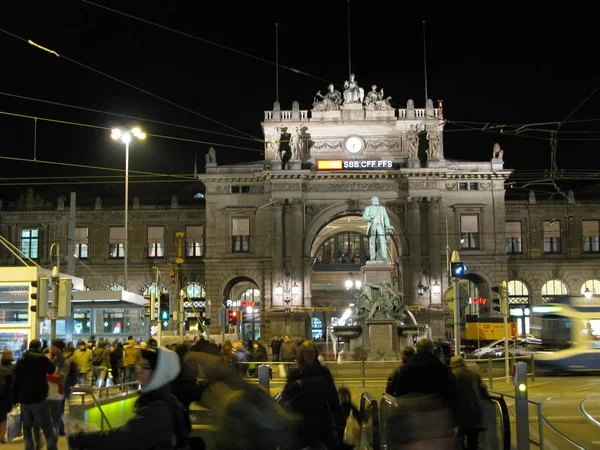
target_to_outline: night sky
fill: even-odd
[[[302,109],[310,109],[315,93],[333,82],[339,89],[348,75],[347,0],[287,2],[208,2],[141,0],[97,0],[98,4],[180,31],[188,37],[79,0],[44,1],[4,1],[0,29],[58,52],[59,58],[1,31],[0,112],[103,127],[141,125],[147,133],[171,138],[149,137],[144,143],[132,145],[130,170],[166,174],[192,174],[195,154],[202,172],[206,150],[213,145],[220,164],[262,159],[261,120],[275,99],[275,23],[279,23],[279,101],[285,110],[297,99]],[[495,141],[504,148],[505,167],[517,169],[517,189],[524,181],[543,178],[543,170],[550,167],[550,136],[559,124],[534,125],[565,120],[558,133],[557,168],[567,174],[592,178],[584,183],[560,179],[562,185],[583,192],[596,182],[597,146],[600,135],[599,93],[584,102],[600,85],[597,57],[597,26],[590,10],[567,3],[495,2],[402,2],[350,0],[351,68],[365,91],[373,84],[383,87],[396,107],[404,107],[410,97],[417,107],[424,107],[423,23],[425,19],[429,98],[444,101],[446,158],[488,161]],[[34,146],[34,120],[0,114],[0,156],[28,159],[36,159],[121,169],[125,166],[123,146],[112,141],[108,130],[38,120]],[[36,192],[48,192],[49,200],[59,191],[101,189],[107,197],[122,197],[122,178],[103,178],[103,184],[59,184],[63,181],[89,183],[91,175],[122,176],[118,172],[0,159],[0,196],[8,200],[20,196],[30,181],[46,183],[35,187]],[[132,195],[155,196],[160,189],[168,197],[185,183],[132,183]],[[3,94],[34,98],[156,121],[150,122],[37,102]],[[171,104],[93,71],[90,67],[167,100]],[[61,179],[17,180],[17,178],[60,175]],[[518,125],[528,125],[517,134]]]

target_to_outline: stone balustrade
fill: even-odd
[[[309,121],[309,110],[304,110],[295,109],[291,110],[278,110],[264,111],[264,122],[282,122],[305,121]],[[437,108],[428,111],[426,108],[416,108],[414,109],[397,109],[398,113],[397,115],[398,120],[413,119],[424,119],[431,118],[442,119],[442,110]],[[434,112],[432,116],[430,111]]]

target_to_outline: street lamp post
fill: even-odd
[[[133,137],[142,140],[146,138],[146,134],[142,132],[139,128],[134,128],[131,130],[125,129],[113,128],[111,135],[112,140],[119,140],[125,144],[125,191],[124,226],[125,230],[124,251],[124,277],[123,290],[127,290],[128,278],[128,212],[129,184],[129,145]]]

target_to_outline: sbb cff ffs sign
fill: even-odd
[[[393,169],[393,162],[388,160],[359,160],[361,161],[353,160],[319,160],[317,163],[317,170],[350,170],[373,169]]]

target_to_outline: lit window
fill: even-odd
[[[30,229],[21,229],[21,252],[27,257],[33,259],[37,259],[39,256],[39,229],[35,228]]]
[[[549,302],[553,300],[557,296],[568,295],[568,291],[566,285],[562,281],[554,279],[547,282],[543,285],[541,290],[542,298],[543,302]]]
[[[600,222],[597,220],[585,220],[582,222],[583,228],[583,253],[596,253],[600,252]]]
[[[561,241],[560,230],[561,226],[560,221],[556,220],[549,221],[543,221],[544,237],[544,253],[561,253]]]
[[[461,248],[464,249],[480,249],[480,237],[478,219],[478,214],[462,214],[460,218]]]
[[[160,258],[164,257],[164,226],[148,226],[147,230],[148,242],[148,258]]]
[[[186,248],[186,257],[201,257],[203,254],[203,226],[186,226],[185,232]]]
[[[87,259],[89,255],[88,254],[88,227],[76,227],[75,232],[75,252],[74,254],[76,258],[83,259]]]
[[[506,250],[507,254],[519,254],[523,253],[523,244],[522,229],[522,225],[520,221],[506,221]]]
[[[232,252],[250,252],[250,218],[232,218]]]
[[[124,227],[110,227],[109,246],[109,258],[124,258],[125,232]]]

